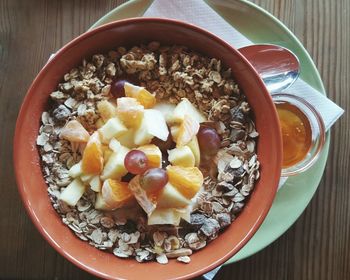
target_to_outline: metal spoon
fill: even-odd
[[[293,84],[299,76],[300,72],[300,64],[298,58],[289,50],[280,46],[268,44],[261,44],[257,45],[252,45],[238,49],[244,57],[245,56],[257,71],[261,77],[270,93],[280,92]],[[214,269],[203,275],[202,275],[201,279],[212,280],[221,268],[221,266],[219,266]]]
[[[263,80],[267,88],[270,93],[280,92],[292,85],[299,76],[300,72],[300,64],[298,58],[289,50],[280,46],[268,44],[260,44],[258,45],[252,45],[245,47],[239,49],[240,53],[245,56],[257,71]]]

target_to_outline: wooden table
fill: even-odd
[[[215,279],[318,279],[350,279],[350,178],[349,174],[350,148],[349,112],[350,98],[350,0],[253,0],[258,4],[283,21],[298,37],[312,56],[319,70],[330,98],[347,110],[341,120],[333,127],[329,159],[323,178],[316,194],[304,213],[292,227],[281,237],[267,248],[246,260],[224,267]],[[15,122],[19,108],[26,91],[33,79],[52,53],[69,41],[86,30],[90,25],[107,12],[125,1],[101,0],[79,1],[61,0],[0,0],[0,146],[0,194],[2,206],[0,212],[0,279],[94,279],[94,277],[79,269],[56,253],[40,235],[26,215],[18,194],[15,181],[12,160],[12,145]]]

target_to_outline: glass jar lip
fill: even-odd
[[[325,127],[323,120],[320,114],[314,106],[302,97],[298,96],[289,93],[280,93],[271,93],[272,98],[275,105],[277,101],[291,102],[291,100],[296,101],[293,105],[297,106],[300,110],[305,111],[301,108],[296,103],[300,102],[312,115],[315,119],[319,132],[316,150],[315,150],[310,158],[302,161],[290,167],[286,168],[282,168],[281,175],[283,177],[295,176],[309,169],[317,160],[324,145],[325,141],[326,134]],[[311,123],[308,114],[305,114],[308,118]]]

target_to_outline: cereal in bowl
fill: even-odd
[[[156,42],[128,49],[121,47],[106,54],[96,54],[65,75],[55,91],[50,94],[47,110],[42,114],[41,125],[37,141],[39,147],[43,172],[51,202],[65,224],[81,239],[101,250],[105,250],[121,258],[135,258],[138,262],[153,261],[166,265],[171,258],[183,263],[189,263],[192,252],[202,249],[232,223],[243,208],[259,176],[259,163],[256,153],[256,140],[258,133],[255,129],[252,113],[244,95],[232,77],[230,69],[225,69],[217,59],[205,57],[182,46],[162,46]]]

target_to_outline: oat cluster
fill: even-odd
[[[162,264],[167,263],[169,258],[175,258],[180,262],[189,263],[192,252],[203,248],[225,228],[231,224],[244,206],[259,176],[259,163],[256,153],[256,140],[258,133],[255,129],[252,113],[243,93],[233,79],[230,69],[225,69],[218,59],[205,57],[182,46],[161,46],[156,41],[146,45],[134,47],[128,50],[122,47],[104,54],[97,54],[88,59],[65,75],[55,91],[50,94],[47,110],[42,114],[41,125],[37,141],[41,158],[43,175],[48,186],[48,193],[53,206],[67,226],[81,239],[101,250],[106,250],[121,258],[133,257],[139,262],[154,260]],[[60,131],[69,120],[76,119],[90,132],[96,131],[96,120],[100,118],[96,102],[111,99],[110,88],[114,79],[126,78],[137,82],[151,92],[155,93],[157,100],[163,100],[176,104],[184,97],[190,100],[208,119],[207,125],[214,127],[222,138],[221,148],[212,166],[201,172],[206,176],[201,192],[194,198],[190,224],[184,221],[178,226],[147,226],[147,218],[141,209],[136,208],[132,211],[121,209],[109,212],[105,212],[94,209],[95,192],[89,189],[74,208],[59,200],[60,194],[72,180],[67,171],[82,158],[82,147],[72,145],[59,137]]]

